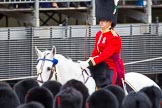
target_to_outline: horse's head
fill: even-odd
[[[56,55],[56,49],[54,45],[51,51],[47,50],[43,52],[41,52],[36,46],[35,49],[38,57],[37,62],[38,62],[36,66],[37,72],[37,77],[38,75],[37,79],[39,83],[43,83],[47,81],[52,79],[53,75],[54,74],[56,73],[55,68],[56,70],[55,66],[58,62],[58,60],[54,58],[55,53]]]
[[[54,46],[51,51],[47,51],[41,52],[36,46],[35,48],[36,52],[38,56],[38,62],[36,67],[37,69],[37,75],[38,75],[37,79],[40,85],[45,82],[49,80],[55,80],[61,83],[61,84],[65,84],[68,80],[72,79],[76,79],[84,83],[88,88],[90,93],[92,93],[95,89],[95,82],[93,78],[91,76],[89,71],[82,71],[78,63],[74,62],[73,61],[72,59],[68,59],[62,55],[60,54],[56,54],[56,49]],[[58,65],[57,63],[58,61]]]

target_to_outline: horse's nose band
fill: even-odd
[[[38,63],[40,60],[45,61],[49,61],[53,63],[55,66],[58,62],[58,60],[54,58],[53,60],[48,59],[44,58],[40,58],[39,60],[38,58]]]

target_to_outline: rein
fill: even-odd
[[[84,82],[82,83],[86,84],[89,78],[91,77],[88,73],[86,69],[82,69],[81,67],[82,70],[82,74]],[[85,79],[85,77],[84,73],[87,73],[85,74],[89,77]]]

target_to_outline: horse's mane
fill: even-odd
[[[61,55],[65,57],[67,59],[72,60],[72,58],[71,58],[68,56],[67,56],[60,54]]]
[[[59,59],[57,60],[61,62],[70,63],[67,65],[71,65],[69,64],[74,65],[78,63],[74,61],[73,62],[72,58],[68,57],[68,58],[61,54],[55,54],[55,57],[53,58]]]
[[[61,54],[56,54],[55,57],[57,59],[63,59],[68,61],[71,62],[78,63],[74,61],[73,60],[73,59],[67,56],[65,56]]]

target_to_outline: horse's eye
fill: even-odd
[[[52,69],[49,67],[47,67],[47,71],[50,71]]]

